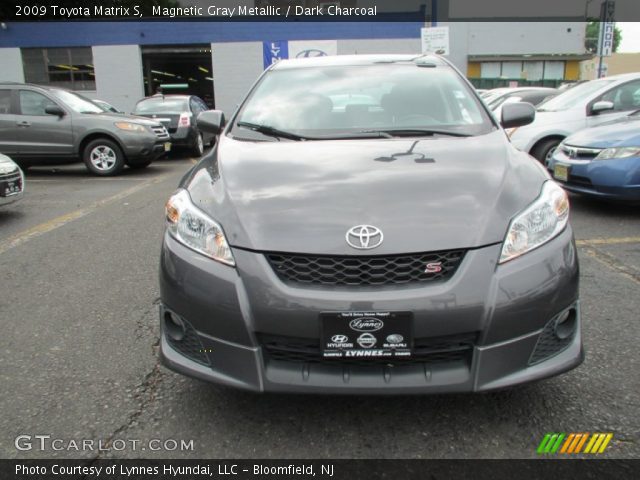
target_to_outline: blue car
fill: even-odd
[[[558,146],[547,166],[555,180],[569,191],[600,198],[633,202],[640,202],[640,109],[630,115],[601,126],[585,129],[568,137]]]

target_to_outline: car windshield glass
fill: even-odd
[[[563,92],[558,95],[551,98],[539,105],[538,111],[555,111],[566,110],[574,107],[585,101],[586,97],[594,93],[612,83],[614,80],[603,79],[599,80],[595,80],[583,83]]]
[[[264,133],[268,130],[256,126],[269,127],[272,134],[274,129],[310,139],[339,138],[349,134],[362,133],[363,138],[370,138],[374,132],[383,132],[393,135],[395,130],[407,136],[407,131],[414,131],[416,136],[431,131],[469,135],[476,135],[490,132],[494,127],[475,94],[452,69],[446,66],[422,67],[410,64],[383,64],[360,66],[341,66],[289,68],[268,72],[240,110],[233,128],[233,135],[254,138],[253,132]],[[250,123],[254,128],[247,128]]]
[[[64,90],[52,90],[51,93],[64,103],[67,107],[76,112],[81,113],[103,113],[103,109],[102,109],[91,101],[75,93]]]
[[[182,98],[174,98],[158,96],[159,97],[153,97],[140,101],[135,107],[134,113],[140,114],[147,113],[176,113],[178,114],[189,110],[187,100]]]

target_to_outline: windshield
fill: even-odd
[[[409,131],[435,131],[471,135],[486,133],[492,130],[493,125],[475,95],[453,70],[445,66],[418,67],[414,64],[378,64],[361,66],[307,67],[269,71],[240,110],[233,128],[233,135],[255,138],[248,129],[249,124],[312,137],[336,137],[351,133]]]
[[[51,92],[69,108],[78,113],[103,113],[102,109],[91,101],[75,93],[64,90],[51,90]]]
[[[613,82],[613,80],[603,79],[585,82],[569,89],[545,101],[538,107],[538,111],[557,111],[570,109],[580,104],[585,101],[587,97]]]
[[[187,100],[184,98],[176,98],[157,96],[159,97],[153,97],[140,101],[135,107],[134,113],[138,114],[151,113],[172,113],[179,114],[189,110]]]

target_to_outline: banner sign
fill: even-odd
[[[289,58],[288,49],[288,41],[269,41],[267,42],[263,42],[263,64],[265,69],[271,65],[283,59]]]
[[[422,54],[432,53],[443,55],[449,55],[450,52],[449,47],[449,29],[448,25],[443,27],[432,27],[422,28],[421,30]]]

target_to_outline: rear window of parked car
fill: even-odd
[[[180,113],[189,111],[188,103],[186,99],[165,98],[161,97],[153,98],[154,97],[140,101],[135,108],[134,113],[153,113],[157,112],[164,113]]]

